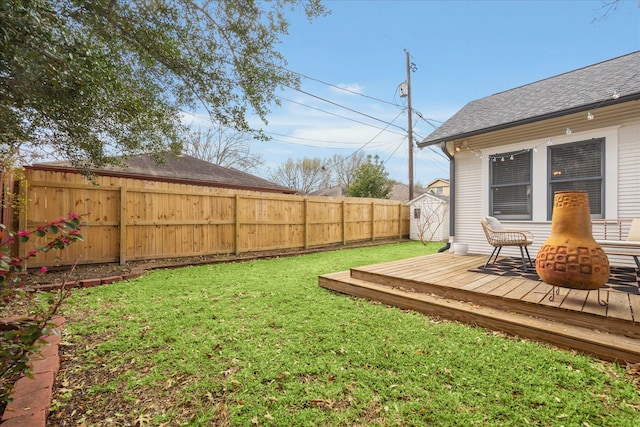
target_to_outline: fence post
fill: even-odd
[[[18,230],[28,230],[28,213],[30,201],[28,197],[29,195],[29,187],[27,179],[23,179],[25,180],[21,180],[20,185],[19,192],[23,201],[20,205],[18,216]],[[24,265],[25,271],[28,267],[27,250],[27,242],[20,242],[20,239],[18,239],[18,256],[25,260]]]
[[[374,241],[375,239],[375,201],[372,201],[371,206],[372,211],[371,212],[371,240]]]
[[[346,225],[346,200],[343,198],[341,205],[342,209],[342,227],[343,245],[347,245]]]
[[[13,230],[14,220],[13,213],[13,204],[14,180],[12,172],[0,172],[0,188],[2,191],[0,195],[0,209],[2,213],[0,221],[6,227],[7,235],[0,229],[0,243],[4,243],[8,238],[8,232]]]
[[[119,255],[120,265],[126,264],[127,248],[127,191],[125,187],[120,187],[120,230]]]
[[[399,210],[398,223],[398,229],[399,227],[398,233],[398,237],[401,238],[402,238],[402,230],[403,226],[402,215],[402,203],[401,201],[398,205]]]
[[[308,242],[309,230],[309,206],[308,199],[306,196],[304,199],[304,249],[307,250],[309,246]]]
[[[236,191],[235,198],[235,254],[236,256],[240,254],[240,211],[239,207],[240,201],[240,196]]]

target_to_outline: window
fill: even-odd
[[[421,217],[421,209],[419,208],[414,208],[413,215],[414,213],[413,218],[416,219],[420,219]]]
[[[516,152],[498,154],[490,157],[490,181],[491,185],[490,194],[490,215],[500,219],[531,219],[531,179],[532,161],[531,150],[523,150]]]
[[[591,215],[594,218],[604,218],[604,138],[600,138],[548,147],[549,161],[548,173],[549,191],[548,215],[550,220],[552,214],[554,193],[558,191],[588,191]]]

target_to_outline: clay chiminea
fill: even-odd
[[[586,290],[598,289],[606,283],[610,274],[609,260],[606,254],[593,238],[588,195],[586,191],[559,191],[554,193],[554,207],[552,216],[551,235],[543,244],[536,258],[536,270],[541,280],[554,286]]]

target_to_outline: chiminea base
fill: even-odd
[[[550,296],[549,297],[549,301],[554,301],[555,297],[555,295],[559,294],[560,288],[560,286],[558,286],[552,285],[552,291]],[[607,302],[603,300],[602,299],[600,295],[600,288],[597,289],[598,297],[598,301],[599,305],[604,306],[608,306],[608,302]]]

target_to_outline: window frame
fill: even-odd
[[[588,181],[600,180],[600,212],[595,214],[590,212],[591,219],[598,219],[605,218],[606,184],[606,174],[605,170],[606,164],[606,137],[600,137],[548,146],[547,149],[547,218],[550,222],[552,218],[554,196],[553,183]],[[565,148],[568,146],[576,146],[580,144],[599,142],[600,154],[600,177],[591,176],[568,179],[553,179],[552,162],[554,149]]]
[[[533,150],[528,149],[499,153],[489,156],[489,209],[490,215],[498,219],[510,221],[532,220],[533,210]],[[526,213],[511,215],[496,214],[494,211],[494,189],[521,186],[523,185],[528,186],[528,195]],[[501,162],[504,157],[506,163],[511,156],[520,156],[526,153],[529,157],[528,167],[529,169],[529,180],[515,183],[498,184],[494,184],[494,171],[493,162]]]

